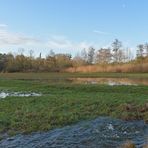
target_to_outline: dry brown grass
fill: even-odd
[[[101,65],[95,65],[83,66],[72,68],[70,68],[66,69],[66,72],[85,72],[83,73],[88,72],[119,72],[117,73],[121,72],[123,73],[132,72],[130,73],[135,72],[148,72],[148,62],[144,63],[131,63],[121,64],[117,64]]]
[[[122,145],[121,146],[120,148],[136,148],[135,144],[134,144],[130,141],[128,141]]]
[[[148,148],[148,144],[144,145],[144,147],[142,148]]]

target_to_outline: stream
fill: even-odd
[[[117,148],[128,140],[130,140],[135,143],[136,147],[139,148],[143,147],[144,144],[148,144],[148,125],[146,124],[142,121],[126,121],[115,119],[108,117],[99,117],[93,120],[83,121],[82,121],[72,125],[61,128],[54,129],[46,132],[37,132],[27,135],[22,135],[22,134],[7,138],[0,141],[0,147],[3,148],[57,148]]]

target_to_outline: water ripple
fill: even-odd
[[[146,123],[145,125],[143,121],[138,121],[128,122],[107,117],[100,117],[96,119],[89,121],[84,121],[80,122],[75,125],[63,127],[63,128],[56,129],[46,132],[41,132],[33,133],[29,135],[18,135],[14,137],[5,139],[1,141],[0,142],[0,147],[3,148],[14,148],[12,147],[19,148],[43,148],[41,147],[48,148],[114,148],[118,147],[123,143],[128,140],[131,140],[136,144],[137,148],[141,148],[143,144],[146,144],[148,137],[148,126]]]

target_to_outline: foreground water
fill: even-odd
[[[29,135],[18,135],[14,137],[8,138],[1,141],[0,142],[0,147],[3,148],[33,148],[31,147],[38,148],[43,148],[41,147],[48,148],[114,148],[118,147],[122,144],[128,140],[132,141],[136,144],[137,148],[141,148],[142,146],[148,142],[148,125],[147,125],[142,121],[138,121],[128,122],[107,117],[100,117],[94,120],[80,122],[74,125],[52,130],[48,132],[33,133]]]
[[[85,84],[103,84],[112,86],[117,85],[148,85],[148,79],[146,78],[71,78],[68,80],[72,83],[75,83],[82,84],[80,83]]]
[[[101,77],[103,78],[88,78],[90,77],[86,78],[88,77],[83,78],[79,77],[77,78],[60,78],[50,79],[47,81],[54,83],[65,83],[72,84],[70,83],[79,84],[101,84],[101,85],[103,84],[112,86],[117,85],[137,85],[135,86],[140,85],[146,85],[147,87],[148,83],[148,78],[111,78],[107,77],[109,78],[103,77],[105,78]]]
[[[41,94],[32,92],[30,93],[28,93],[24,92],[26,93],[18,92],[10,92],[0,91],[0,99],[3,99],[9,96],[21,97],[25,97],[36,96],[41,96]]]

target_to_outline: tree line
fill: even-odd
[[[62,71],[67,68],[72,67],[76,67],[88,65],[102,65],[117,64],[131,62],[133,59],[132,54],[129,48],[125,49],[124,50],[122,42],[117,39],[115,39],[109,48],[101,48],[98,50],[92,47],[90,47],[86,49],[81,50],[81,52],[76,54],[77,55],[73,57],[69,54],[65,54],[61,53],[56,55],[52,49],[49,54],[44,58],[42,58],[41,53],[40,53],[39,57],[35,58],[33,55],[33,51],[30,51],[30,55],[26,56],[22,53],[21,53],[17,55],[13,55],[12,53],[4,54],[0,54],[0,72],[58,72]],[[137,53],[136,60],[141,59],[147,57],[148,57],[148,43],[144,43],[146,44],[139,44],[137,47]]]

